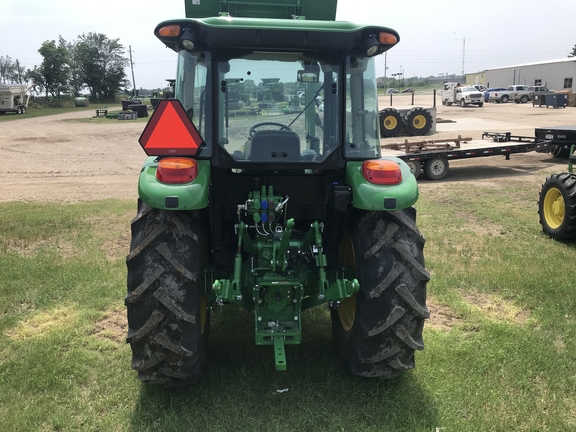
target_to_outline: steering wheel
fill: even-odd
[[[280,123],[274,122],[262,122],[254,125],[250,128],[249,132],[249,136],[251,139],[255,133],[257,128],[259,128],[265,126],[276,126],[280,128],[280,130],[286,130],[290,131],[291,129],[286,125]]]

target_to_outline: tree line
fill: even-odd
[[[46,40],[38,50],[43,59],[40,65],[35,66],[31,69],[24,69],[19,61],[8,56],[0,56],[0,82],[5,83],[34,85],[37,93],[59,99],[63,95],[78,96],[82,90],[88,89],[93,99],[100,100],[112,99],[123,88],[130,86],[130,82],[126,79],[125,68],[130,62],[125,56],[125,49],[118,39],[110,39],[103,34],[90,32],[79,36],[74,40],[69,42],[59,36],[58,40]]]

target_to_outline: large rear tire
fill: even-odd
[[[429,111],[421,107],[417,107],[412,109],[407,112],[403,119],[404,121],[405,128],[409,134],[414,136],[421,135],[426,135],[431,129],[433,125],[433,118]]]
[[[341,356],[352,374],[367,377],[393,378],[414,367],[414,351],[423,349],[422,333],[424,320],[430,316],[426,306],[426,284],[430,277],[424,266],[423,248],[425,240],[415,224],[416,209],[410,208],[393,212],[359,212],[358,217],[352,218],[349,231],[345,233],[340,249],[339,260],[345,265],[355,267],[360,284],[360,291],[340,303],[340,307],[331,310],[333,332]]]
[[[576,238],[576,175],[568,173],[554,174],[548,177],[542,187],[539,198],[539,209],[540,223],[544,232],[553,238],[559,240],[564,240]]]
[[[142,382],[170,387],[194,383],[202,375],[206,358],[209,324],[208,309],[201,288],[201,262],[205,256],[201,216],[199,212],[167,211],[155,209],[139,201],[138,213],[132,224],[132,240],[127,258],[128,276],[126,302],[129,328],[127,340],[132,348],[132,367],[138,371],[138,377]]]
[[[403,122],[402,117],[396,109],[392,108],[387,108],[382,110],[379,114],[380,126],[380,133],[381,137],[393,137],[399,135],[402,130],[404,125]]]

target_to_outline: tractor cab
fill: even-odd
[[[195,157],[212,159],[220,168],[249,169],[266,164],[273,169],[294,169],[295,164],[309,170],[341,167],[345,159],[367,160],[380,157],[379,129],[376,80],[373,56],[391,48],[400,37],[391,29],[358,26],[347,23],[310,21],[299,19],[275,19],[268,29],[254,30],[254,20],[221,16],[217,17],[166,22],[157,27],[156,34],[166,45],[179,53],[175,97],[181,101],[190,118],[204,138],[205,145]]]

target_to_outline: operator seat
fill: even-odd
[[[301,160],[300,149],[300,140],[298,134],[292,131],[286,130],[263,130],[261,131],[256,131],[252,137],[251,142],[251,148],[249,156],[249,161],[264,162],[297,162]]]

